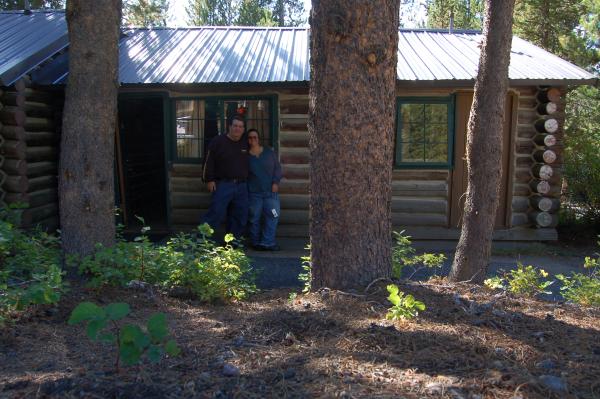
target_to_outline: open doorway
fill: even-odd
[[[119,122],[117,150],[117,175],[119,190],[119,196],[118,201],[122,210],[122,219],[127,230],[135,229],[142,224],[136,216],[142,217],[147,225],[155,232],[167,229],[166,176],[165,159],[163,97],[124,97],[119,99]]]

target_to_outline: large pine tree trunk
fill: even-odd
[[[481,52],[473,102],[468,126],[466,151],[468,174],[468,182],[461,234],[450,274],[450,281],[470,281],[478,284],[484,279],[491,252],[491,244],[495,218],[499,202],[499,190],[502,164],[502,130],[506,95],[508,87],[508,70],[512,37],[512,19],[514,0],[487,0],[486,5],[486,13],[483,34],[484,38]]]
[[[399,2],[394,0],[363,1],[359,0],[313,0],[311,20],[311,71],[309,128],[311,165],[310,174],[310,225],[313,290],[322,287],[341,288],[367,284],[377,277],[389,276],[391,268],[391,175],[393,159],[393,128],[394,124]]]
[[[59,175],[59,190],[60,216],[63,248],[66,253],[84,255],[92,252],[97,242],[108,246],[113,244],[115,234],[114,211],[114,138],[118,85],[118,47],[121,0],[90,1],[86,0],[68,0],[66,9],[70,41],[69,58],[69,72],[64,110]]]

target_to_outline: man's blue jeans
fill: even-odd
[[[252,245],[259,245],[269,247],[276,245],[275,236],[280,214],[280,203],[278,193],[268,192],[263,192],[259,193],[249,193],[250,201],[250,225],[249,232]],[[261,227],[261,218],[263,219],[262,228]]]
[[[202,219],[202,223],[208,223],[212,228],[216,230],[227,215],[227,220],[226,231],[233,234],[236,239],[241,239],[244,235],[248,217],[248,190],[247,183],[243,183],[230,181],[218,181],[216,184],[216,190],[212,194],[210,206],[207,212]]]

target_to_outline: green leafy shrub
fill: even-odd
[[[495,289],[505,289],[515,294],[520,295],[533,296],[537,294],[549,294],[552,293],[546,289],[555,282],[554,281],[546,280],[548,273],[542,269],[536,268],[530,265],[525,267],[521,262],[517,262],[517,269],[508,272],[504,272],[502,277],[498,276],[486,279],[484,283],[488,288]]]
[[[568,206],[574,215],[575,219],[586,219],[588,223],[597,225],[600,220],[600,131],[598,127],[600,123],[600,89],[593,87],[583,86],[569,92],[566,111],[567,118],[565,124],[566,133],[565,138],[564,173],[568,199]]]
[[[63,273],[60,267],[60,239],[39,230],[28,232],[15,228],[11,220],[11,209],[2,209],[0,213],[0,326],[3,326],[13,312],[22,311],[32,305],[57,303],[66,287],[62,279]]]
[[[188,289],[202,300],[207,301],[239,299],[243,299],[257,290],[254,281],[255,276],[250,266],[250,260],[241,249],[233,248],[234,237],[230,234],[225,235],[225,246],[218,246],[209,238],[214,233],[208,225],[203,225],[198,228],[199,235],[196,239],[188,235],[182,234],[167,243],[165,251],[170,252],[168,265],[169,275],[165,283],[169,287],[182,287]],[[182,247],[186,250],[181,256],[171,253]]]
[[[198,227],[196,234],[181,233],[171,239],[164,245],[155,245],[145,236],[149,229],[144,227],[141,235],[135,238],[133,242],[120,241],[110,249],[99,246],[94,254],[81,260],[79,267],[79,272],[90,277],[90,286],[97,287],[105,285],[124,286],[133,280],[143,281],[170,290],[177,287],[184,290],[204,301],[210,302],[219,300],[223,301],[244,299],[256,290],[254,278],[249,259],[242,250],[233,247],[234,237],[229,234],[225,237],[225,246],[218,246],[210,238],[214,231],[206,224]]]
[[[101,244],[97,244],[95,252],[81,259],[74,257],[67,259],[70,265],[79,264],[78,269],[80,274],[88,275],[89,279],[88,285],[95,288],[99,288],[105,285],[116,286],[124,286],[132,280],[144,281],[154,283],[165,281],[167,277],[167,272],[164,267],[165,260],[170,254],[151,243],[147,235],[150,227],[144,225],[141,229],[141,234],[130,241],[125,241],[119,233],[117,243],[110,247],[105,247]],[[145,219],[137,217],[143,224]]]
[[[600,254],[596,254],[596,258],[586,257],[584,261],[584,268],[588,270],[588,274],[573,272],[568,276],[560,274],[555,277],[562,282],[561,293],[565,299],[585,306],[600,306]]]
[[[93,341],[99,340],[103,342],[115,344],[117,350],[115,366],[118,371],[120,359],[125,365],[133,365],[139,363],[144,355],[152,362],[159,362],[164,355],[176,356],[181,352],[174,340],[170,339],[165,314],[161,313],[154,314],[148,319],[145,330],[134,324],[126,324],[121,326],[116,322],[127,316],[131,312],[128,303],[111,303],[103,308],[91,302],[81,302],[72,312],[67,324],[73,325],[86,322],[86,334]]]
[[[303,288],[302,293],[306,293],[310,292],[311,288],[312,274],[312,266],[310,254],[310,245],[307,245],[304,249],[309,251],[309,255],[301,257],[302,265],[303,272],[298,275],[298,280],[303,284]]]
[[[422,268],[430,268],[434,270],[434,276],[441,268],[447,257],[443,254],[437,254],[425,253],[421,255],[417,255],[409,236],[403,235],[404,231],[400,232],[393,231],[394,241],[394,245],[392,249],[392,276],[397,279],[400,279],[403,273],[404,267],[412,267],[413,273],[408,277],[409,279]]]
[[[398,286],[391,284],[387,286],[387,290],[389,293],[388,300],[394,305],[388,309],[388,313],[386,315],[386,319],[390,320],[407,319],[411,319],[417,316],[419,311],[423,311],[427,308],[424,303],[415,299],[412,295],[409,294],[405,295],[404,292],[399,291]]]

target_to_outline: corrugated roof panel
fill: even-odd
[[[252,31],[251,37],[247,40],[246,45],[246,52],[245,57],[246,61],[240,65],[238,73],[239,73],[240,79],[246,82],[252,81],[253,71],[255,65],[256,65],[258,57],[261,56],[259,44],[260,46],[261,42],[259,39],[259,36],[256,31]]]
[[[177,64],[181,64],[179,74],[172,76],[171,82],[193,83],[202,79],[200,75],[206,68],[206,64],[210,61],[210,57],[204,57],[200,54],[212,54],[213,52],[209,46],[212,45],[215,50],[218,46],[218,42],[214,39],[216,35],[216,30],[203,30],[201,31],[196,31],[192,42],[192,46],[189,48],[186,60],[189,59],[189,62],[185,63],[184,58],[178,57],[177,60]]]
[[[310,78],[309,49],[309,30],[304,28],[217,27],[197,27],[189,28],[127,29],[120,43],[119,80],[123,84],[291,82],[307,82]],[[399,30],[397,77],[399,81],[474,81],[477,72],[482,35],[476,32],[429,30]],[[36,12],[28,16],[13,12],[2,12],[0,16],[0,84],[6,85],[57,52],[56,47],[66,47],[67,26],[63,12]],[[523,83],[542,84],[547,81],[566,84],[591,83],[595,81],[595,77],[582,69],[518,38],[513,38],[509,79]],[[66,63],[62,60],[43,70],[44,82],[64,82]]]
[[[223,82],[234,82],[237,80],[247,82],[247,76],[242,72],[248,68],[251,44],[254,37],[254,30],[245,30],[239,32],[238,36],[233,39],[234,41],[232,47],[231,45],[232,50],[227,58],[227,61],[230,65],[225,76],[222,79]]]
[[[192,83],[200,79],[199,74],[205,70],[206,63],[210,61],[214,53],[218,48],[218,42],[214,38],[218,36],[215,31],[207,30],[209,31],[195,31],[188,34],[184,32],[178,32],[178,34],[185,35],[183,39],[173,36],[169,42],[174,49],[171,59],[165,59],[161,70],[157,71],[156,76],[152,80],[161,79],[164,73],[168,77],[164,80],[169,83]]]
[[[448,35],[444,35],[438,32],[434,32],[427,36],[428,43],[424,42],[427,46],[432,48],[432,52],[438,57],[446,70],[452,75],[454,79],[461,80],[470,79],[473,71],[466,64],[464,59],[458,59],[456,50],[452,45],[452,43],[447,40]]]
[[[426,31],[425,34],[418,32],[408,32],[402,36],[404,36],[422,62],[433,75],[435,80],[453,80],[454,76],[450,73],[444,65],[443,58],[440,54],[436,54],[434,49],[431,46],[433,42],[432,40],[428,40],[428,35]],[[418,76],[417,80],[421,80]]]
[[[67,32],[67,27],[64,12],[36,12],[26,15],[22,12],[0,12],[0,86],[6,86],[10,85],[37,66],[64,48],[68,45]]]
[[[452,68],[455,63],[447,54],[441,51],[437,42],[441,36],[439,33],[433,32],[425,32],[425,34],[414,35],[415,39],[419,41],[420,46],[422,50],[418,53],[434,74],[438,80],[450,80],[457,79],[456,72]]]
[[[203,82],[217,82],[216,78],[220,69],[225,67],[223,60],[223,46],[228,36],[226,31],[222,29],[215,29],[212,39],[204,43],[203,50],[206,49],[206,52],[200,53],[206,55],[206,62],[203,69],[199,70],[198,81]]]
[[[402,64],[402,72],[398,74],[399,80],[435,80],[435,76],[427,67],[423,62],[407,38],[407,35],[401,34],[399,36],[399,62],[401,58],[406,63]]]
[[[519,46],[518,41],[513,39],[511,50],[511,59],[509,69],[509,75],[515,79],[526,79],[530,72],[532,56],[530,55],[532,48],[531,46],[523,47]],[[535,72],[538,77],[542,79],[549,74],[552,74],[552,68],[547,68],[546,64],[548,60],[544,57],[539,64],[535,66]]]
[[[264,51],[262,54],[263,58],[260,64],[261,66],[259,73],[257,77],[256,81],[268,81],[269,78],[273,76],[272,73],[274,67],[275,61],[277,54],[277,46],[279,42],[279,32],[272,30],[268,30],[265,39]]]
[[[523,66],[521,67],[526,71],[522,71],[523,75],[522,79],[528,79],[530,74],[526,70],[533,63],[536,68],[536,73],[540,76],[536,79],[567,79],[589,79],[590,74],[581,68],[522,39],[514,36],[512,44],[511,64],[514,59],[515,65]]]

